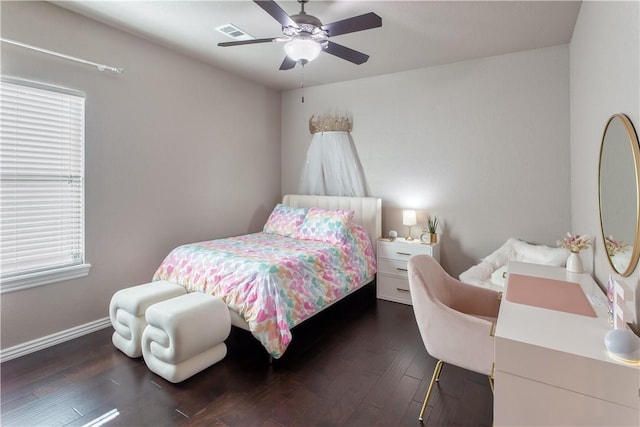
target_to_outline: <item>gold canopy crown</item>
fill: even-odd
[[[320,115],[314,120],[315,115],[312,115],[309,120],[309,128],[311,135],[319,132],[338,131],[350,132],[352,129],[352,122],[350,118],[345,116],[329,115]]]

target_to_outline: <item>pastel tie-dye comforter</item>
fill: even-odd
[[[345,242],[340,244],[331,244],[310,240],[302,240],[262,232],[240,236],[185,245],[175,248],[164,260],[154,275],[154,280],[167,280],[182,285],[190,292],[196,291],[220,296],[230,309],[236,312],[248,323],[250,330],[272,356],[278,358],[284,353],[292,338],[290,329],[331,303],[339,299],[372,279],[376,271],[376,260],[367,232],[360,226],[352,223]]]

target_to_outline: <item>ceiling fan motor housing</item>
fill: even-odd
[[[326,45],[328,40],[328,35],[326,31],[322,29],[322,22],[316,17],[303,12],[291,16],[291,19],[297,24],[297,28],[292,26],[287,26],[283,27],[283,34],[290,37],[301,37],[308,38],[322,45],[323,49]]]
[[[316,17],[312,15],[307,14],[304,12],[295,15],[291,15],[291,19],[297,24],[301,26],[306,24],[318,28],[322,27],[322,22]]]

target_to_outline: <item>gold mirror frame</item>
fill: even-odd
[[[640,148],[637,135],[631,122],[628,117],[623,114],[614,114],[608,120],[603,133],[600,150],[598,174],[598,196],[600,220],[600,226],[602,239],[610,266],[614,271],[623,276],[629,276],[636,269],[640,254],[640,152]],[[605,143],[607,140],[607,135],[611,124],[618,120],[623,125],[631,152],[633,159],[635,182],[635,212],[631,213],[635,218],[635,232],[633,235],[633,242],[626,242],[632,246],[632,252],[628,263],[624,269],[618,269],[615,264],[612,258],[607,251],[605,238],[607,237],[603,216],[603,192],[607,192],[607,188],[603,189],[603,155],[605,151]],[[609,139],[609,144],[619,142]],[[622,145],[624,141],[618,143]]]

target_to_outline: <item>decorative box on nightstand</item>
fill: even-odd
[[[418,241],[407,241],[401,238],[392,241],[384,239],[379,239],[377,243],[377,298],[411,305],[411,298],[409,290],[407,267],[407,262],[410,256],[418,254],[425,254],[430,255],[440,262],[440,243],[430,244],[425,244]]]

